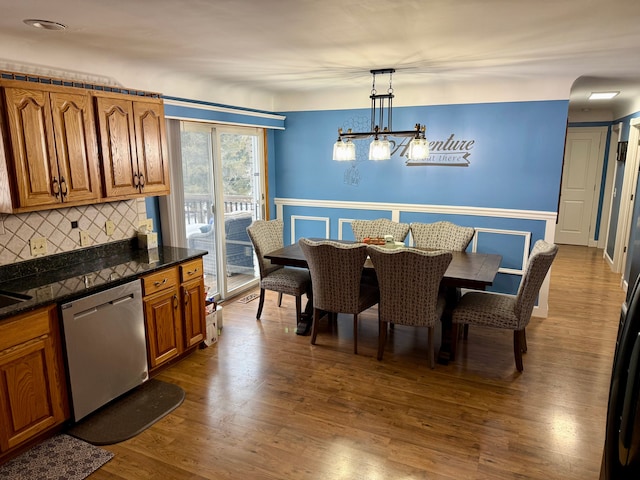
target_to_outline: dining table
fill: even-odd
[[[502,256],[498,254],[473,252],[462,252],[452,251],[452,260],[445,273],[441,283],[444,290],[447,302],[447,307],[442,319],[441,338],[441,344],[438,354],[438,363],[445,364],[454,359],[454,353],[453,342],[458,340],[452,338],[452,331],[451,312],[459,298],[459,292],[461,288],[478,290],[483,290],[492,285],[500,267]],[[272,264],[302,268],[308,268],[306,259],[298,243],[293,243],[264,255]],[[313,304],[310,298],[305,308],[305,314],[297,326],[296,333],[303,335],[308,334],[311,324]],[[368,257],[364,265],[365,270],[374,268]],[[343,243],[356,243],[351,241],[337,240]],[[318,241],[323,239],[310,239]]]

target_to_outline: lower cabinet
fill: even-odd
[[[142,278],[143,287],[145,319],[147,338],[149,366],[151,370],[179,356],[202,342],[205,334],[205,303],[204,282],[202,272],[202,259],[196,259],[177,266],[161,270]]]
[[[189,348],[198,345],[204,340],[206,332],[205,292],[204,288],[203,265],[203,260],[200,258],[180,265],[181,291],[181,297],[184,319],[184,342],[185,348]]]
[[[59,325],[56,306],[52,305],[3,321],[0,327],[0,455],[5,452],[62,423],[69,418],[69,410]]]

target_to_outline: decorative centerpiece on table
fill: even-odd
[[[404,247],[406,245],[402,242],[395,242],[392,235],[386,235],[383,237],[365,237],[362,242],[369,245],[375,245],[382,246],[386,248],[391,248],[391,249]]]

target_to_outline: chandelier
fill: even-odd
[[[340,161],[353,161],[356,157],[355,145],[351,140],[373,137],[369,150],[369,160],[385,160],[390,159],[391,151],[389,136],[400,137],[412,137],[408,147],[407,157],[411,160],[425,160],[429,155],[429,148],[427,139],[425,138],[426,126],[416,124],[413,130],[393,131],[392,126],[393,91],[392,82],[392,74],[396,72],[394,68],[370,70],[373,77],[372,89],[370,94],[371,104],[371,132],[354,132],[349,128],[346,133],[339,127],[338,132],[338,138],[333,148],[333,160]],[[375,87],[376,74],[389,74],[389,85],[387,93],[379,94]]]

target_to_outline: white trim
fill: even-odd
[[[608,162],[605,177],[605,183],[602,207],[602,211],[599,228],[599,237],[597,247],[606,250],[607,246],[613,200],[612,191],[615,184],[615,178],[617,170],[616,166],[617,162],[617,145],[621,134],[622,122],[612,125],[610,136]]]
[[[259,128],[267,130],[284,130],[284,127],[265,125],[245,123],[237,122],[231,122],[219,120],[204,119],[200,119],[191,117],[186,117],[169,115],[165,115],[165,118],[191,122],[194,123],[201,123],[221,125],[228,125],[246,127],[250,127]]]
[[[169,159],[170,181],[172,185],[171,191],[169,195],[159,197],[159,212],[161,221],[162,235],[164,244],[178,247],[187,247],[185,232],[184,197],[184,193],[182,187],[183,183],[182,160],[180,139],[181,131],[180,122],[169,120],[166,123],[167,142],[169,151]]]
[[[502,218],[512,218],[532,220],[539,220],[553,223],[555,229],[556,212],[478,207],[412,204],[366,202],[300,199],[288,198],[275,198],[274,202],[278,208],[278,219],[284,211],[280,208],[286,206],[328,208],[391,211],[392,215],[397,213],[398,217],[393,217],[399,219],[399,212],[435,213],[449,215],[461,215],[482,216]],[[546,237],[548,232],[544,232]]]
[[[164,104],[180,107],[191,108],[195,108],[200,110],[213,111],[225,113],[229,113],[241,115],[252,116],[260,118],[265,118],[284,121],[287,116],[263,112],[259,112],[215,105],[169,99],[164,99]],[[192,117],[190,120],[194,120]]]
[[[354,210],[383,211],[391,211],[394,221],[399,221],[401,212],[437,213],[451,215],[480,216],[496,218],[509,218],[527,220],[545,221],[545,227],[544,240],[553,243],[555,234],[555,224],[557,213],[553,212],[507,209],[477,207],[388,203],[323,200],[295,199],[289,198],[275,198],[274,202],[276,206],[277,218],[284,220],[284,206]],[[494,233],[502,235],[515,235],[524,236],[522,269],[499,268],[499,273],[519,275],[523,275],[528,259],[531,246],[531,232],[524,231],[482,228],[476,228],[472,246],[472,251],[477,251],[477,240],[478,232]],[[548,316],[548,305],[550,278],[550,271],[544,281],[539,293],[538,304],[533,311],[533,316],[544,317]],[[326,226],[326,238],[330,238],[330,218],[298,215],[291,215],[291,243],[295,243],[295,222],[300,219],[324,221]],[[343,228],[345,223],[350,223],[352,219],[338,217],[338,238],[342,239]],[[414,244],[410,238],[410,245]]]
[[[499,269],[499,273],[518,275],[523,275],[528,260],[531,247],[531,232],[499,229],[495,229],[476,227],[476,232],[472,241],[472,251],[477,252],[478,233],[481,232],[503,235],[524,236],[523,249],[523,253],[521,267],[520,269],[502,268]]]
[[[343,239],[343,228],[345,223],[351,224],[354,219],[338,218],[338,239],[341,240]]]
[[[330,221],[329,217],[317,217],[311,216],[293,215],[289,218],[291,218],[291,238],[290,242],[292,244],[296,242],[295,237],[295,222],[298,220],[324,221],[325,225],[325,238],[330,238]]]

